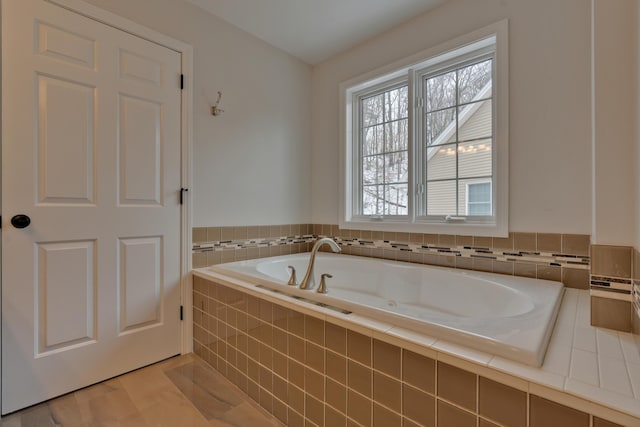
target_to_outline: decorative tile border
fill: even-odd
[[[625,301],[632,301],[632,288],[633,280],[625,278],[616,278],[604,276],[592,275],[590,277],[590,287],[592,296],[615,299]]]
[[[553,234],[545,233],[510,233],[507,238],[500,238],[410,233],[394,233],[339,229],[337,225],[317,224],[288,224],[271,226],[193,228],[193,267],[198,268],[222,263],[289,254],[309,252],[317,237],[331,237],[342,246],[344,254],[440,266],[559,281],[569,287],[589,289],[590,249],[588,235]]]
[[[503,250],[486,247],[462,246],[447,246],[432,244],[416,244],[383,240],[368,240],[333,237],[342,246],[353,246],[373,249],[394,250],[402,252],[408,252],[438,255],[474,259],[472,258],[497,261],[525,263],[540,265],[571,268],[588,270],[590,266],[590,260],[588,256],[582,256],[547,252]]]

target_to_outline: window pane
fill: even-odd
[[[401,182],[405,183],[408,182],[408,160],[406,151],[400,151],[402,152],[392,153],[385,156],[385,183],[391,183]]]
[[[394,184],[385,186],[385,204],[384,215],[407,215],[408,209],[408,197],[407,184]]]
[[[459,190],[459,206],[466,206],[466,215],[473,216],[485,216],[492,215],[492,186],[491,182],[480,182],[467,180],[465,181],[460,181]]]
[[[363,186],[363,215],[381,215],[383,210],[384,187],[382,186],[372,185],[374,186]]]
[[[385,124],[385,131],[386,151],[390,152],[402,150],[407,150],[408,140],[408,119],[404,119],[399,121],[395,121]]]
[[[450,181],[443,181],[427,183],[427,215],[456,215],[456,180]]]
[[[379,184],[384,183],[384,156],[369,156],[363,158],[362,174],[362,178],[363,184],[367,185],[372,184]]]
[[[383,108],[384,94],[378,95],[362,99],[361,103],[362,113],[362,126],[369,126],[381,123],[383,122]]]
[[[458,173],[460,178],[467,178],[492,176],[492,139],[487,139],[464,143],[460,143],[458,147]]]
[[[426,114],[426,142],[427,146],[445,143],[455,141],[456,135],[455,129],[456,109],[454,108]]]
[[[465,67],[458,70],[459,99],[459,103],[465,103],[473,101],[475,99],[479,99],[491,97],[491,93],[492,63],[492,59]]]
[[[427,149],[427,163],[426,167],[427,173],[427,180],[455,179],[457,175],[456,166],[456,144],[450,144],[448,145],[431,147]]]
[[[406,85],[402,87],[388,91],[384,93],[385,107],[385,121],[391,121],[406,118],[408,115],[408,89]]]
[[[426,79],[426,108],[427,112],[442,109],[456,105],[456,72],[452,71],[447,73]]]
[[[378,125],[376,126],[368,127],[364,129],[362,133],[363,137],[362,144],[362,155],[366,156],[368,155],[377,154],[382,152],[384,147],[384,137],[383,133],[384,125]]]
[[[471,103],[459,108],[459,113],[458,124],[459,128],[458,137],[460,141],[465,141],[482,138],[490,138],[492,135],[492,104],[491,100],[482,101]]]

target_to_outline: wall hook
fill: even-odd
[[[218,91],[218,97],[216,103],[211,108],[211,112],[213,116],[217,116],[224,112],[224,110],[218,106],[221,100],[222,96],[222,92],[220,91]]]

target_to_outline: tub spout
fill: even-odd
[[[331,248],[333,252],[337,253],[341,252],[341,248],[333,239],[329,238],[319,238],[315,243],[312,249],[309,260],[307,271],[300,285],[300,289],[311,289],[315,288],[314,271],[314,265],[316,254],[320,247],[326,244]]]

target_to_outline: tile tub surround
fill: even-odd
[[[590,236],[584,235],[538,233],[510,233],[508,238],[501,238],[405,233],[393,233],[339,229],[337,225],[300,224],[269,226],[193,228],[193,268],[199,268],[222,263],[309,251],[312,244],[318,237],[332,237],[339,243],[346,254],[489,272],[557,281],[561,281],[568,287],[588,290],[590,262],[589,252]]]
[[[632,331],[636,338],[638,346],[638,350],[640,353],[640,252],[634,248],[633,280],[633,302],[632,325]]]
[[[593,245],[591,248],[592,260],[590,280],[591,308],[591,325],[627,332],[631,332],[634,324],[634,318],[637,314],[635,299],[637,297],[633,280],[635,253],[634,248],[623,246]]]
[[[640,378],[630,378],[634,371],[640,372],[640,356],[629,349],[629,335],[602,330],[588,326],[588,295],[587,291],[567,290],[543,369],[538,369],[501,359],[355,315],[344,315],[328,309],[304,303],[295,303],[289,298],[234,279],[201,270],[194,275],[194,348],[197,353],[283,422],[291,426],[400,426],[478,426],[510,425],[551,426],[640,425],[640,395],[634,396],[632,386],[640,393]],[[622,377],[620,368],[630,376]]]

